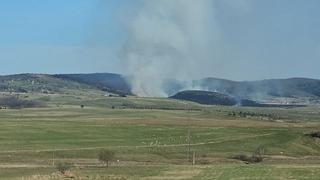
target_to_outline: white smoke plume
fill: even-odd
[[[141,0],[141,4],[128,25],[128,40],[124,48],[124,57],[127,75],[132,88],[132,92],[139,96],[145,96],[162,97],[167,95],[163,89],[164,83],[169,79],[175,79],[183,81],[188,81],[195,78],[203,77],[210,74],[215,68],[213,62],[217,56],[217,50],[219,43],[219,30],[215,19],[214,10],[214,4],[212,0]]]

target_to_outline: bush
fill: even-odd
[[[308,135],[314,138],[320,138],[320,131],[318,132],[313,132]]]
[[[231,158],[234,159],[235,159],[243,161],[247,163],[258,163],[263,161],[263,157],[262,156],[264,152],[264,148],[262,147],[258,147],[252,154],[252,156],[242,155],[244,154],[238,155],[236,155]]]
[[[45,106],[43,105],[45,104],[38,101],[26,100],[22,100],[15,96],[9,96],[7,97],[1,97],[0,100],[0,106],[2,106],[16,109],[25,108],[41,107]]]
[[[113,160],[115,155],[115,153],[113,151],[109,150],[101,150],[98,155],[98,160],[108,167],[109,167],[109,162]]]
[[[247,155],[239,154],[241,155],[236,155],[231,158],[233,159],[240,160],[243,161],[247,161],[245,162],[250,161],[250,159]]]
[[[57,169],[60,173],[64,174],[71,169],[72,165],[70,163],[60,162],[62,163],[58,163],[56,169],[57,167]]]
[[[263,161],[263,158],[260,156],[256,156],[252,155],[254,156],[240,155],[236,155],[231,158],[234,159],[235,159],[243,161],[247,163],[258,163]]]

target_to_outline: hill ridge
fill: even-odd
[[[316,102],[320,103],[320,80],[311,78],[297,77],[281,79],[269,79],[250,81],[236,81],[212,77],[208,77],[197,80],[190,80],[192,85],[190,86],[186,86],[185,83],[173,80],[166,84],[166,89],[169,95],[173,95],[184,90],[191,90],[195,89],[216,92],[240,99],[248,99],[261,102],[268,102],[283,98],[288,99]],[[107,92],[119,94],[131,95],[131,88],[124,75],[113,73],[86,73],[64,74],[25,73],[20,74],[4,75],[0,75],[0,91],[5,92],[29,92],[52,93],[59,93],[75,91],[94,91]],[[191,87],[188,89],[185,87]]]

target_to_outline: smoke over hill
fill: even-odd
[[[123,50],[124,59],[126,66],[126,74],[129,78],[133,93],[140,96],[167,96],[163,86],[168,79],[176,79],[182,81],[204,77],[213,71],[213,61],[215,58],[215,50],[218,44],[219,38],[219,33],[214,16],[214,4],[209,0],[147,0],[141,0],[142,4],[138,9],[128,27],[128,40]]]
[[[320,80],[303,78],[279,79],[274,79],[258,81],[232,81],[224,79],[210,78],[204,78],[206,79],[195,80],[191,83],[186,83],[178,81],[165,81],[163,88],[165,93],[172,96],[182,91],[186,90],[187,85],[190,84],[193,89],[204,89],[207,91],[224,95],[234,98],[238,101],[245,99],[268,103],[302,103],[307,104],[311,103],[320,104]],[[3,92],[26,93],[43,93],[48,94],[82,92],[93,92],[104,91],[121,95],[131,95],[130,86],[126,81],[125,77],[119,74],[101,73],[95,73],[93,74],[58,74],[54,75],[44,74],[23,74],[4,76],[0,76],[0,91]]]

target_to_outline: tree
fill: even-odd
[[[109,167],[109,162],[113,160],[115,155],[115,153],[113,151],[109,150],[101,150],[98,155],[98,158],[100,162],[101,162],[108,167]]]
[[[263,155],[265,151],[264,147],[262,146],[258,147],[252,154],[252,156],[242,155],[242,154],[231,157],[234,159],[237,159],[243,161],[248,164],[249,163],[259,163],[263,161]]]

